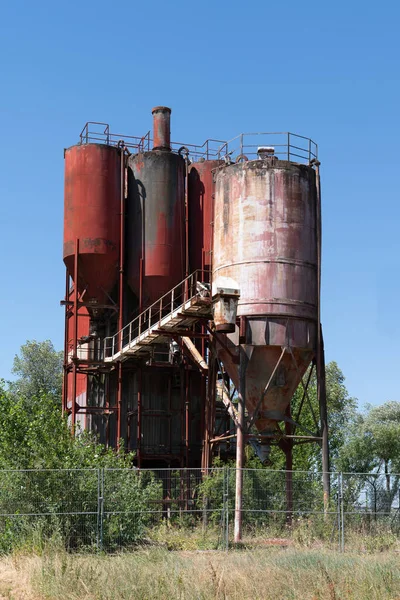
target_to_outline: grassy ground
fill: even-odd
[[[287,600],[291,599],[312,600],[322,599],[335,600],[400,600],[400,561],[397,553],[365,554],[340,554],[326,551],[272,548],[237,551],[227,553],[215,551],[190,551],[172,552],[162,549],[154,549],[113,556],[73,555],[62,553],[45,553],[41,556],[16,555],[0,560],[0,598],[15,600],[61,599],[66,600],[237,600]]]

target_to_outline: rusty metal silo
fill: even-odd
[[[170,109],[163,107],[157,107],[153,109],[154,125],[154,147],[152,151],[139,153],[129,157],[127,216],[127,274],[129,285],[139,299],[139,305],[144,306],[149,305],[184,279],[185,236],[184,231],[184,158],[170,150],[169,127]]]
[[[318,299],[316,182],[315,171],[310,166],[269,158],[234,164],[220,168],[216,176],[213,279],[213,294],[218,288],[235,287],[241,289],[237,315],[242,321],[241,341],[246,348],[245,399],[247,409],[260,433],[269,434],[275,430],[278,422],[284,420],[286,411],[295,390],[314,355],[317,341]],[[232,379],[238,383],[238,371],[233,362],[226,361]],[[272,374],[273,378],[264,396],[263,393]]]
[[[118,280],[121,232],[121,150],[116,146],[98,143],[80,143],[65,150],[64,246],[63,256],[66,267],[65,320],[65,338],[63,408],[71,417],[71,422],[74,427],[77,419],[85,423],[88,400],[88,382],[90,377],[85,370],[91,362],[100,359],[89,346],[92,340],[104,334],[104,326],[108,307],[113,310],[116,305],[110,297]],[[70,289],[70,277],[74,288]],[[76,414],[82,410],[82,415]]]
[[[238,414],[235,419],[237,432],[236,475],[235,541],[241,540],[241,529],[243,448],[246,440],[250,442],[263,462],[267,462],[272,443],[279,444],[286,454],[286,486],[288,511],[292,506],[292,452],[294,440],[302,436],[294,435],[295,428],[300,426],[291,416],[291,399],[311,362],[316,363],[317,385],[321,421],[316,433],[310,432],[303,441],[321,442],[326,499],[329,493],[329,466],[322,334],[320,324],[320,216],[319,163],[310,149],[313,142],[308,140],[307,164],[291,161],[291,146],[288,140],[286,159],[278,160],[273,147],[258,147],[257,160],[250,160],[241,153],[235,164],[226,164],[217,171],[215,200],[213,246],[213,299],[225,290],[235,288],[241,291],[237,313],[239,325],[217,345],[217,350],[226,370],[239,392]],[[216,300],[215,320],[219,316]],[[225,323],[221,322],[219,330],[224,331]],[[251,430],[254,424],[258,433]]]
[[[221,165],[223,161],[219,160],[202,160],[191,164],[189,170],[188,190],[189,200],[189,257],[190,271],[192,272],[198,269],[203,269],[207,270],[211,268],[212,244],[212,221],[213,199],[215,191],[215,185],[213,173],[215,169]]]
[[[120,167],[120,151],[117,147],[104,144],[85,144],[69,147],[65,152],[65,191],[64,214],[64,237],[63,258],[71,277],[74,277],[76,245],[78,240],[79,267],[78,272],[78,293],[85,291],[85,301],[95,304],[109,304],[107,297],[118,280],[118,267],[120,232],[120,189],[121,184]]]

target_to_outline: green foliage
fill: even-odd
[[[292,537],[295,545],[302,548],[307,547],[309,548],[314,546],[322,541],[329,542],[332,537],[332,530],[336,529],[335,515],[324,516],[322,512],[315,514],[310,514],[306,516],[294,518],[291,529]]]
[[[352,472],[373,472],[378,473],[383,471],[387,474],[400,471],[400,402],[391,401],[376,407],[368,406],[365,414],[359,416],[353,427],[347,444],[342,449],[339,465],[342,470]]]
[[[33,340],[28,340],[25,344],[21,346],[20,355],[14,356],[13,373],[18,376],[17,381],[12,384],[12,388],[27,399],[44,393],[52,395],[57,398],[61,397],[63,351],[56,351],[51,341],[47,340],[40,342]]]
[[[133,454],[118,453],[99,444],[95,436],[85,431],[72,436],[66,417],[61,416],[61,353],[56,352],[51,343],[28,341],[14,361],[14,372],[20,378],[12,384],[0,383],[0,514],[11,516],[0,518],[0,552],[8,552],[19,547],[41,550],[48,541],[72,549],[88,547],[115,549],[130,546],[145,538],[161,542],[174,537],[173,547],[183,547],[184,532],[191,532],[191,545],[200,544],[215,548],[217,537],[205,538],[204,531],[219,531],[226,515],[233,519],[235,488],[235,467],[216,460],[209,476],[199,482],[194,474],[187,474],[184,482],[179,474],[171,473],[168,507],[163,501],[165,491],[155,475],[132,468]],[[366,505],[376,511],[390,511],[400,479],[391,473],[400,472],[400,403],[390,402],[378,407],[369,407],[365,415],[356,414],[356,400],[350,397],[345,386],[345,379],[337,364],[333,362],[327,365],[326,374],[332,467],[345,471],[370,473],[364,477],[345,480],[345,506],[359,502],[361,488],[367,496]],[[326,521],[321,522],[319,531],[307,515],[311,509],[323,515],[323,485],[317,474],[321,469],[320,447],[314,443],[294,446],[293,505],[298,520],[288,527],[284,454],[276,445],[271,452],[273,468],[264,467],[248,445],[246,451],[243,491],[244,525],[248,530],[262,528],[277,535],[292,530],[303,543],[315,543],[310,526],[319,538],[326,537]],[[295,420],[302,404],[301,423],[305,429],[297,433],[316,432],[315,416],[319,414],[315,374],[310,383],[308,398],[304,399],[302,387],[298,389],[292,404],[292,413]],[[182,501],[186,488],[190,493],[189,504],[193,512],[182,515]],[[169,510],[168,526],[162,519]],[[200,531],[200,522],[208,526]]]
[[[206,527],[200,524],[198,519],[193,518],[191,523],[181,520],[174,522],[165,519],[159,524],[151,528],[148,533],[150,541],[159,546],[172,550],[196,551],[201,550],[217,550],[221,542],[221,529],[218,524],[214,525],[207,523]]]
[[[163,495],[162,482],[156,479],[155,475],[148,471],[141,471],[129,469],[121,470],[104,470],[104,497],[103,544],[106,549],[111,550],[132,545],[143,539],[147,527],[158,523],[162,518],[161,508]]]
[[[400,466],[400,402],[391,401],[380,406],[372,407],[368,407],[368,412],[365,418],[363,429],[364,435],[368,437],[371,443],[373,452],[376,456],[378,460],[383,461],[389,470],[398,471]]]
[[[112,550],[130,546],[143,538],[147,527],[153,521],[153,513],[149,508],[152,502],[161,500],[162,494],[162,487],[152,474],[130,469],[97,469],[0,471],[0,512],[10,516],[0,519],[0,553],[9,552],[18,548],[31,549],[40,553],[50,541],[71,550],[88,548]]]
[[[353,425],[357,418],[357,400],[349,396],[345,383],[345,377],[335,361],[331,361],[326,367],[326,386],[331,470],[334,470],[341,450],[348,441],[352,431]],[[319,409],[317,395],[317,385],[315,369],[309,383],[308,396],[304,399],[303,406],[299,420],[302,426],[312,432],[317,432],[318,429],[314,419],[314,415],[318,421]],[[322,470],[321,451],[316,443],[296,445],[293,454],[294,468],[304,470]],[[292,402],[292,415],[296,419],[303,397],[303,387],[300,385],[296,392]],[[307,435],[306,431],[296,430],[300,435]],[[280,462],[280,468],[285,468],[282,456]],[[307,380],[307,374],[304,379]]]
[[[2,434],[0,438],[0,469],[21,469],[78,468],[108,466],[121,467],[130,466],[132,461],[132,455],[123,453],[119,455],[99,444],[94,436],[86,432],[81,432],[74,438],[71,434],[66,417],[62,417],[61,412],[60,400],[47,392],[43,392],[29,398],[29,403],[24,396],[16,392],[14,388],[6,390],[4,382],[0,386],[0,426]]]
[[[11,516],[0,518],[0,552],[7,552],[22,546],[38,550],[49,540],[59,540],[67,548],[101,547],[103,538],[109,549],[132,544],[142,537],[153,515],[147,508],[152,502],[162,500],[162,489],[152,474],[140,474],[132,468],[133,454],[113,451],[98,443],[96,437],[87,432],[79,432],[73,437],[66,418],[61,415],[61,355],[55,351],[50,342],[26,342],[14,363],[14,371],[21,378],[7,386],[3,380],[0,384],[0,514]]]
[[[349,396],[345,383],[345,377],[336,362],[332,361],[326,367],[326,383],[331,470],[334,470],[341,450],[348,441],[352,433],[354,424],[357,420],[357,400]],[[301,435],[318,434],[319,424],[319,408],[317,394],[317,386],[316,373],[314,368],[310,381],[307,394],[304,395],[304,387],[300,384],[294,395],[291,405],[292,416],[301,426],[296,429],[296,434]],[[322,471],[321,449],[317,443],[295,444],[293,451],[293,466],[294,470],[315,471]],[[284,452],[277,446],[272,446],[270,457],[272,470],[282,470],[286,469]],[[262,465],[250,448],[246,455],[246,468],[258,468]],[[308,379],[309,372],[305,374],[304,381]]]
[[[246,468],[243,473],[243,523],[247,526],[267,527],[281,532],[286,529],[288,521],[286,489],[286,472],[263,467],[258,460],[259,468]],[[235,506],[235,492],[236,470],[234,465],[222,467],[218,462],[218,468],[213,468],[198,486],[198,510],[207,510],[207,519],[215,525],[222,520],[224,510],[228,510],[232,517]],[[311,472],[293,472],[291,484],[293,508],[297,516],[306,515],[313,511],[323,515],[324,508],[322,480],[320,476]]]
[[[381,510],[389,511],[398,492],[400,480],[400,403],[392,401],[379,406],[367,406],[365,414],[359,416],[353,427],[347,443],[343,446],[338,463],[338,469],[350,473],[370,473],[364,479],[363,487],[367,490],[366,504],[375,512]],[[354,478],[354,484],[346,486],[352,490],[353,499],[357,497],[361,484],[360,478]]]

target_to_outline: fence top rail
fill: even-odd
[[[317,475],[321,476],[325,473],[323,471],[319,471],[295,470],[285,470],[281,469],[277,470],[273,469],[257,468],[246,468],[246,467],[241,470],[246,471],[253,471],[269,473],[283,473],[281,474],[290,473],[295,474],[297,473],[302,474],[313,475]],[[329,471],[331,472],[326,472],[330,475],[336,475],[340,472]],[[234,469],[237,467],[229,467]]]
[[[132,467],[137,472],[172,472],[182,473],[189,472],[206,472],[205,470],[199,467],[180,467],[170,468],[166,467],[154,468],[155,469]],[[290,473],[295,474],[304,474],[316,476],[322,476],[324,472],[318,472],[302,470],[273,470],[261,468],[243,468],[242,471],[247,472],[253,472],[273,474],[281,473],[282,474]],[[236,470],[236,466],[227,466],[220,467],[209,467],[206,471],[210,472],[229,470]],[[104,471],[129,471],[129,468],[105,467]],[[328,475],[337,475],[339,472],[330,471]]]
[[[35,469],[31,468],[27,469],[0,469],[0,473],[29,473],[36,472],[34,473],[49,472],[98,472],[100,468],[96,467],[85,467],[81,468],[39,468]]]
[[[0,474],[11,473],[49,473],[60,472],[67,473],[71,472],[75,473],[80,472],[84,473],[89,472],[97,472],[102,470],[109,472],[141,473],[139,472],[154,473],[166,472],[173,473],[191,473],[189,472],[208,473],[229,470],[236,470],[235,466],[226,465],[222,467],[209,467],[206,471],[199,467],[181,467],[171,468],[167,467],[153,468],[139,468],[135,466],[123,467],[90,467],[56,468],[0,469]],[[253,472],[262,473],[270,475],[291,473],[295,475],[321,476],[325,473],[321,471],[291,470],[276,470],[260,468],[243,468],[243,472]],[[350,476],[363,477],[386,478],[388,474],[380,473],[352,472],[331,471],[327,473],[331,476]],[[400,473],[388,473],[391,478],[400,478]]]
[[[383,473],[375,473],[355,472],[341,472],[339,473],[343,476],[353,475],[351,476],[359,476],[380,477],[388,477],[386,476],[392,477],[390,478],[396,477],[400,478],[400,473],[387,473],[389,474]]]

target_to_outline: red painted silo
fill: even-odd
[[[192,272],[198,269],[205,269],[207,270],[211,268],[212,246],[212,221],[213,197],[215,190],[214,173],[212,172],[224,162],[217,160],[204,160],[193,163],[190,167],[188,187],[189,225],[189,259],[190,271]]]
[[[157,146],[152,151],[131,155],[128,160],[127,239],[127,271],[128,283],[138,298],[142,295],[142,306],[148,306],[184,279],[184,175],[185,163],[181,156],[168,150],[169,142],[169,118],[170,110],[157,107],[154,111],[155,142]],[[168,122],[160,125],[160,115]],[[142,272],[142,286],[140,279]]]
[[[120,236],[120,218],[121,154],[119,148],[101,144],[86,144],[69,147],[65,152],[65,190],[64,213],[64,236],[63,259],[72,278],[74,276],[75,248],[77,238],[79,242],[78,281],[78,290],[80,294],[85,290],[84,301],[93,301],[99,304],[110,304],[107,294],[112,291],[118,277],[119,242]]]

